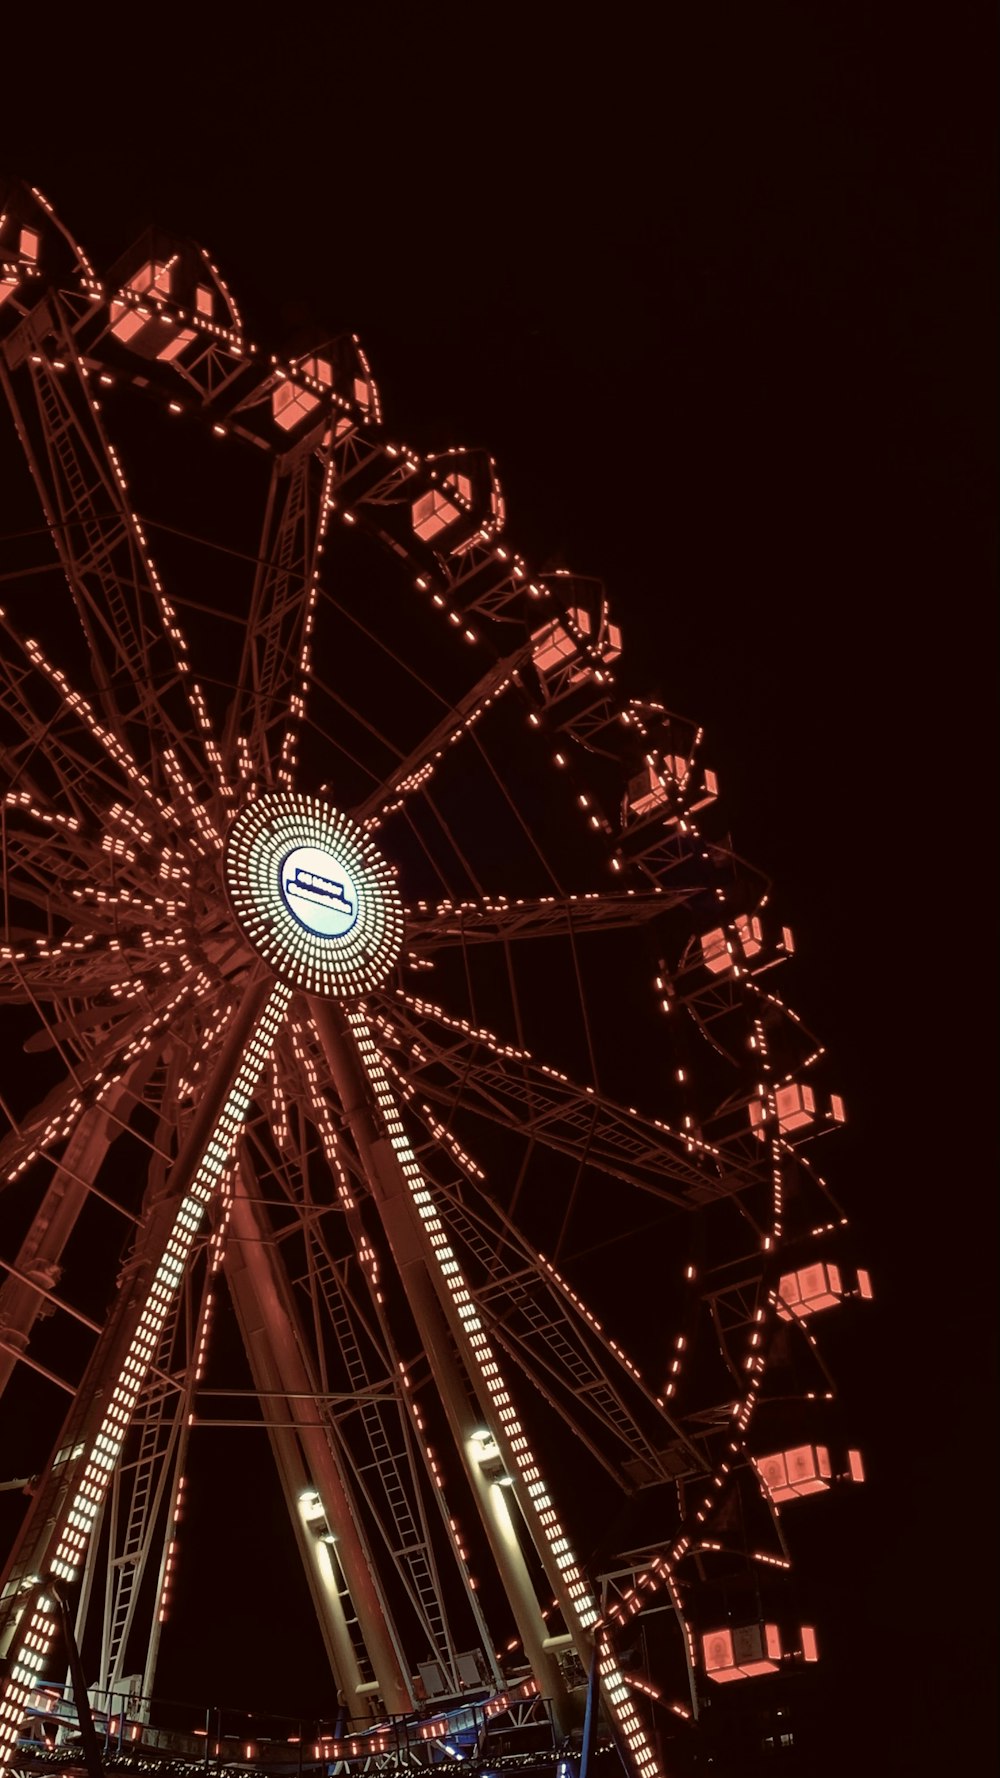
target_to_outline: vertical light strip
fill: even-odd
[[[573,1612],[585,1633],[593,1634],[600,1618],[589,1584],[573,1552],[498,1365],[495,1354],[402,1123],[387,1073],[363,1013],[345,1010],[387,1134],[392,1145],[464,1335],[468,1351],[502,1427],[537,1524],[547,1543]],[[653,1778],[661,1769],[613,1653],[605,1646],[601,1649],[601,1676],[605,1697],[641,1778]]]
[[[66,1582],[75,1581],[169,1311],[178,1289],[206,1208],[220,1187],[245,1122],[252,1098],[285,1016],[294,990],[283,982],[275,983],[249,1039],[238,1071],[186,1193],[178,1207],[127,1354],[91,1448],[87,1454],[51,1564],[51,1575]],[[0,1765],[7,1765],[16,1746],[19,1727],[49,1651],[56,1625],[50,1600],[43,1595],[35,1600],[26,1633],[17,1636],[19,1645],[0,1704]]]

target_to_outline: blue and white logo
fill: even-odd
[[[289,852],[281,862],[279,879],[282,897],[297,922],[312,934],[325,937],[339,937],[349,932],[357,921],[359,909],[357,891],[348,874],[332,853],[316,847],[300,846]]]
[[[398,959],[406,924],[394,872],[366,832],[345,814],[303,794],[284,790],[261,793],[236,814],[226,836],[223,864],[225,884],[235,918],[251,944],[279,978],[310,995],[355,1002],[384,981]]]

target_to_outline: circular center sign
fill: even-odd
[[[355,924],[359,910],[359,894],[345,867],[332,852],[313,846],[300,846],[293,849],[281,863],[279,880],[282,896],[293,915],[305,929],[317,935],[336,937],[346,934]]]
[[[306,992],[326,997],[358,998],[381,983],[395,964],[403,938],[403,913],[394,873],[365,831],[347,816],[315,798],[286,790],[263,794],[236,816],[226,837],[223,865],[226,886],[236,919],[254,947],[279,977]]]

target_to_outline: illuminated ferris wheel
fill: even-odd
[[[44,517],[8,507],[0,703],[4,773],[2,999],[19,1064],[4,1085],[0,1177],[24,1236],[3,1254],[0,1371],[52,1413],[54,1438],[7,1566],[0,1615],[7,1665],[0,1738],[8,1758],[57,1640],[55,1593],[71,1590],[81,1638],[99,1620],[100,1691],[139,1671],[148,1697],[170,1617],[190,1446],[206,1410],[213,1318],[235,1317],[336,1685],[360,1737],[390,1716],[448,1725],[450,1704],[474,1692],[495,1713],[541,1698],[566,1737],[590,1672],[631,1769],[652,1778],[663,1712],[687,1716],[712,1686],[816,1658],[815,1635],[790,1604],[785,1505],[862,1474],[841,1430],[814,1320],[871,1291],[844,1256],[844,1220],[805,1146],[843,1119],[818,1047],[779,993],[790,943],[761,878],[730,850],[697,729],[630,685],[621,636],[599,583],[569,574],[535,575],[505,540],[503,503],[491,459],[470,449],[423,457],[392,438],[361,346],[345,337],[284,363],[255,348],[220,273],[199,248],[152,233],[100,277],[39,194],[14,185],[0,217],[0,371]]]

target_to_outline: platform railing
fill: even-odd
[[[287,1778],[330,1778],[373,1770],[416,1769],[463,1764],[470,1769],[524,1763],[524,1757],[564,1756],[570,1778],[576,1749],[557,1735],[550,1701],[536,1695],[531,1682],[518,1682],[506,1693],[430,1700],[406,1715],[351,1719],[342,1710],[325,1718],[295,1718],[222,1706],[196,1707],[187,1702],[142,1697],[131,1691],[90,1692],[89,1705],[104,1763],[108,1769],[173,1769],[287,1774]],[[38,1690],[22,1729],[20,1766],[73,1766],[81,1727],[71,1689],[52,1686]]]

